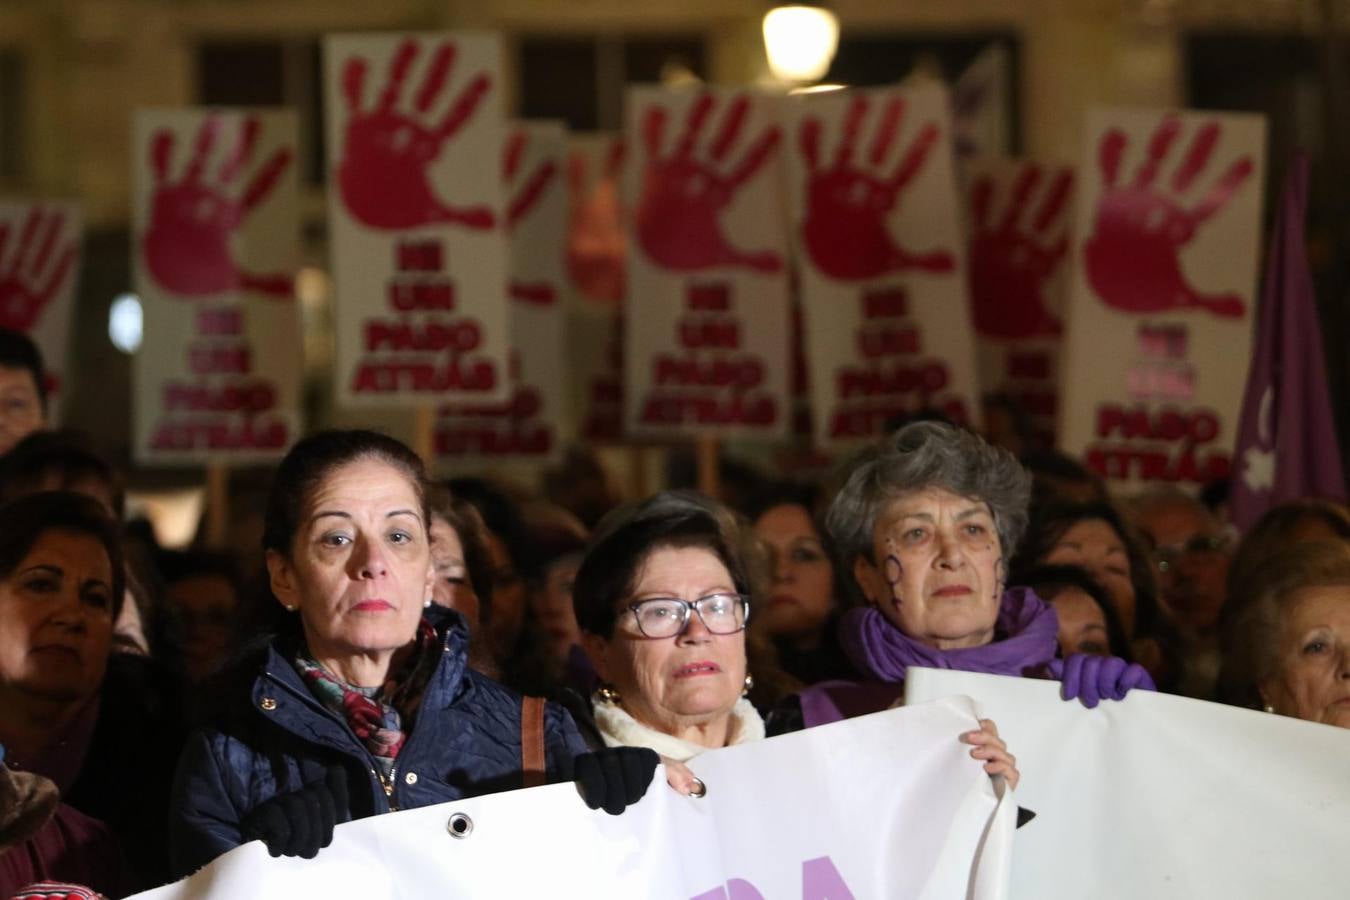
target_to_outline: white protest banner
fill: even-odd
[[[326,36],[324,47],[328,144],[333,155],[329,184],[332,260],[336,299],[336,397],[349,406],[425,406],[445,399],[503,401],[509,396],[509,324],[506,297],[507,261],[501,164],[502,137],[500,39],[490,34],[431,33]]]
[[[628,155],[626,194],[634,199],[628,274],[625,348],[625,423],[634,434],[652,437],[690,437],[696,435],[782,437],[789,423],[789,315],[787,240],[779,163],[781,138],[772,97],[742,89],[669,89],[640,85],[629,89],[626,100]]]
[[[1071,281],[1062,372],[1060,445],[1104,477],[1136,486],[1148,481],[1199,485],[1228,475],[1249,359],[1260,238],[1265,126],[1261,116],[1170,111],[1097,109],[1090,112],[1077,179]]]
[[[1168,695],[1134,691],[1122,702],[1106,701],[1093,710],[1060,699],[1057,682],[912,668],[907,677],[906,702],[924,703],[955,695],[974,698],[979,715],[993,719],[1022,773],[1015,800],[1038,817],[1018,831],[1011,894],[1017,900],[1172,898],[1191,900],[1231,900],[1236,897],[1340,897],[1345,895],[1344,854],[1350,843],[1350,781],[1344,771],[1350,749],[1350,730]]]
[[[1009,115],[1013,85],[1011,53],[1003,42],[995,42],[983,49],[958,77],[951,88],[955,153],[963,164],[977,158],[1006,156],[1009,151]]]
[[[1068,228],[1071,218],[1073,170],[1026,160],[979,158],[967,161],[966,213],[970,231],[969,259],[971,300],[978,344],[981,391],[1007,394],[1026,412],[1039,436],[1049,445],[1054,444],[1060,346],[1067,275]]]
[[[27,334],[40,349],[47,374],[48,418],[56,418],[66,386],[69,333],[77,282],[82,231],[80,208],[74,203],[46,200],[0,200],[0,326]]]
[[[651,900],[841,900],[889,898],[996,900],[1005,897],[1015,817],[1011,793],[996,787],[956,736],[977,726],[969,700],[955,699],[875,715],[703,754],[688,764],[708,788],[702,800],[679,795],[666,787],[660,770],[642,801],[615,817],[585,809],[573,785],[555,785],[370,818],[337,827],[333,843],[312,860],[270,857],[259,842],[236,849],[185,881],[140,895],[144,900],[289,899],[295,896],[383,898],[457,897],[644,898]],[[464,837],[449,833],[457,820]]]
[[[600,134],[574,135],[569,135],[568,181],[570,210],[567,232],[567,267],[570,289],[568,312],[568,368],[572,375],[573,401],[579,437],[589,443],[617,443],[623,435],[623,302],[626,289],[627,241],[621,183],[625,146],[621,135]]]
[[[789,183],[798,253],[817,444],[837,447],[877,436],[890,417],[936,408],[959,423],[979,423],[974,343],[965,273],[965,245],[953,161],[947,95],[940,86],[929,86],[815,94],[789,98],[786,109]]]
[[[291,111],[168,109],[137,111],[134,125],[133,182],[134,284],[143,304],[143,341],[134,363],[134,430],[136,459],[146,463],[171,464],[265,460],[280,457],[300,432],[300,324],[292,285],[300,254],[296,117]]]
[[[505,146],[503,167],[510,198],[504,224],[509,234],[510,360],[511,394],[505,403],[451,401],[441,405],[435,429],[435,448],[437,456],[455,461],[521,459],[547,461],[556,458],[571,435],[566,354],[566,320],[563,299],[566,292],[565,259],[567,197],[563,174],[566,152],[566,128],[562,123],[512,123]]]

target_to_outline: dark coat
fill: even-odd
[[[171,808],[171,856],[175,873],[186,875],[243,842],[240,822],[260,803],[323,779],[328,766],[339,763],[347,772],[352,819],[400,809],[416,808],[522,787],[521,696],[467,667],[468,633],[457,613],[434,606],[427,614],[443,638],[443,655],[430,680],[399,758],[387,797],[373,758],[347,725],[319,703],[289,661],[294,649],[285,641],[274,641],[244,670],[253,676],[221,699],[225,713],[217,725],[197,731],[188,741],[178,767]],[[549,703],[544,717],[548,782],[571,780],[573,759],[587,749],[566,710]]]

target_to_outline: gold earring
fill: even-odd
[[[744,680],[744,688],[743,686],[742,696],[747,696],[754,687],[754,679],[752,674],[747,673],[747,674]]]
[[[289,612],[296,612],[298,608],[298,605],[284,604],[284,608]]]
[[[610,704],[618,704],[621,699],[619,691],[611,685],[603,684],[597,688],[596,693],[603,702]]]

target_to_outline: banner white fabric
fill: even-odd
[[[509,397],[507,271],[501,156],[503,142],[501,49],[499,37],[485,33],[328,35],[323,43],[330,157],[329,190],[332,258],[336,298],[335,397],[346,406],[418,406],[446,399],[502,401]]]
[[[965,209],[968,223],[971,303],[978,340],[980,383],[984,393],[1001,392],[1016,400],[1045,444],[1053,447],[1056,421],[1059,359],[1067,278],[1068,227],[1071,222],[1073,169],[1030,160],[981,157],[966,161]]]
[[[774,115],[775,97],[743,89],[669,89],[639,85],[628,90],[626,106],[628,160],[625,195],[633,199],[625,331],[625,423],[631,435],[651,437],[690,437],[699,433],[732,436],[783,437],[789,422],[789,262],[780,166],[782,136]]]
[[[48,378],[48,419],[58,419],[61,401],[66,392],[67,362],[70,326],[78,277],[82,229],[80,209],[76,203],[48,200],[0,200],[0,326],[29,335],[41,351]]]
[[[970,700],[953,698],[699,755],[688,764],[708,788],[702,800],[682,796],[665,787],[660,770],[643,800],[616,818],[586,809],[572,785],[555,785],[381,816],[338,826],[333,843],[312,860],[270,858],[260,842],[235,849],[185,881],[140,895],[145,900],[290,899],[297,896],[380,898],[464,897],[645,898],[652,900],[845,900],[879,898],[999,900],[1005,896],[1016,808],[1011,794],[992,782],[957,735],[975,727]],[[461,839],[450,834],[457,816],[467,817],[473,828]]]
[[[504,175],[510,199],[506,206],[505,227],[509,235],[510,359],[511,395],[505,403],[450,401],[440,406],[435,431],[436,456],[458,465],[506,460],[548,461],[558,457],[571,434],[569,407],[569,370],[565,362],[567,325],[563,300],[566,293],[565,263],[567,196],[564,172],[567,144],[566,125],[550,122],[512,122],[504,151]]]
[[[952,131],[946,91],[938,85],[801,95],[783,103],[789,189],[797,248],[816,441],[820,447],[843,447],[876,437],[890,418],[932,408],[959,422],[978,426],[980,416],[973,335],[966,278],[965,243],[952,152]]]
[[[296,115],[284,110],[196,109],[138,110],[134,123],[133,184],[134,284],[143,304],[143,343],[134,360],[134,448],[138,461],[155,464],[263,461],[280,457],[300,433],[301,326],[292,283],[300,256]]]
[[[1228,476],[1249,361],[1258,264],[1266,122],[1262,116],[1138,109],[1095,109],[1089,112],[1076,184],[1072,261],[1062,372],[1060,447],[1112,481],[1137,487],[1150,481],[1196,486]]]
[[[1345,849],[1350,846],[1350,779],[1346,775],[1350,730],[1173,696],[1136,691],[1121,702],[1105,702],[1093,710],[1060,699],[1056,682],[912,668],[907,679],[906,702],[925,703],[954,694],[974,698],[979,715],[993,719],[1020,767],[1017,803],[1036,812],[1038,817],[1018,832],[1011,893],[1016,900],[1175,898],[1200,899],[1345,897]]]

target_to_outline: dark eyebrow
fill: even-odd
[[[311,523],[316,522],[320,519],[327,517],[337,517],[351,520],[351,515],[343,511],[333,510],[324,510],[314,514],[311,519]]]
[[[421,516],[417,511],[409,509],[402,509],[392,511],[386,514],[386,518],[390,518],[401,515],[409,515],[421,522]]]
[[[45,572],[60,577],[64,577],[65,573],[61,567],[50,564],[39,564],[26,568],[21,574],[26,574],[30,572]]]

